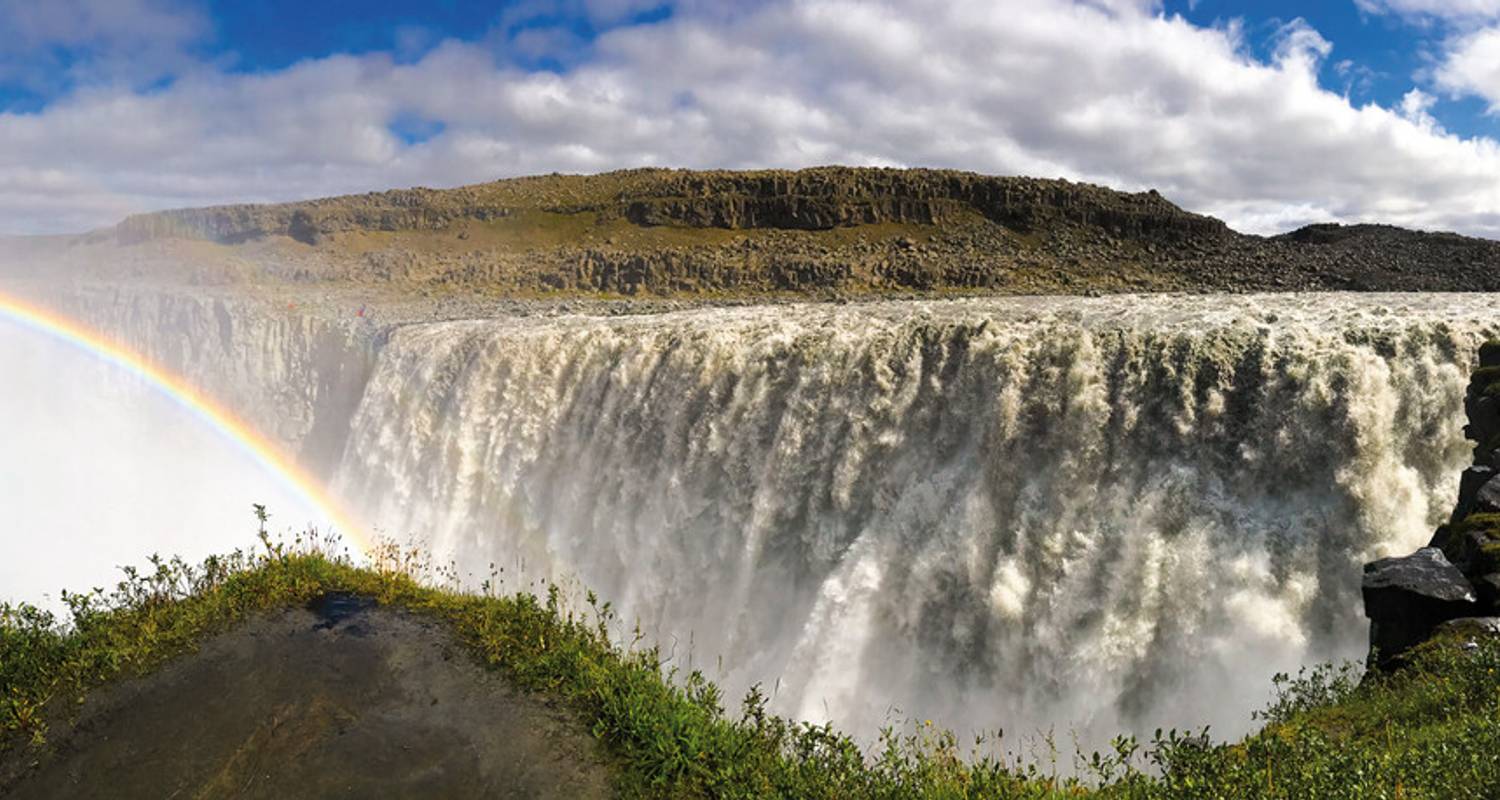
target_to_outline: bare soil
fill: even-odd
[[[564,711],[536,696],[520,692],[469,659],[436,622],[360,598],[330,596],[307,607],[262,617],[207,642],[200,650],[146,676],[92,693],[72,723],[54,726],[45,750],[10,755],[11,764],[0,764],[0,796],[17,799],[46,798],[600,798],[610,796],[610,771],[590,734]]]

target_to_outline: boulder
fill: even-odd
[[[1487,513],[1500,512],[1500,476],[1494,476],[1494,469],[1488,469],[1491,477],[1476,490],[1473,502],[1473,513]],[[1475,467],[1475,471],[1483,468]]]
[[[1495,396],[1488,393],[1492,386],[1500,387],[1500,380],[1494,380],[1489,383],[1479,385],[1471,384],[1465,403],[1468,423],[1464,428],[1464,437],[1476,443],[1474,450],[1474,464],[1491,467],[1500,466],[1500,404]],[[1480,379],[1480,372],[1500,372],[1500,368],[1488,367],[1476,372],[1476,381]]]
[[[1424,640],[1441,624],[1450,620],[1474,615],[1477,608],[1477,597],[1473,588],[1460,570],[1451,564],[1440,549],[1427,546],[1408,556],[1382,559],[1366,565],[1362,587],[1366,615],[1371,621],[1371,649],[1376,666],[1388,667],[1405,651]]]
[[[1491,367],[1500,367],[1500,340],[1493,340],[1486,342],[1480,346],[1478,353],[1480,368]]]
[[[1487,466],[1471,466],[1462,473],[1458,500],[1451,518],[1451,522],[1461,521],[1477,510],[1476,504],[1482,489],[1486,492],[1486,502],[1500,502],[1500,483],[1496,482],[1497,473],[1494,468]],[[1488,510],[1500,510],[1499,507]]]
[[[1489,572],[1471,580],[1477,591],[1482,609],[1487,613],[1500,614],[1500,572]]]

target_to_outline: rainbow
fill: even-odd
[[[300,498],[326,517],[338,533],[367,556],[373,551],[368,535],[319,482],[276,445],[252,427],[181,378],[154,364],[146,357],[52,310],[0,292],[0,319],[8,319],[74,347],[136,376],[225,437]]]

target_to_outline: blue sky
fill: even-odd
[[[156,3],[193,19],[194,35],[182,43],[185,53],[233,73],[265,73],[284,69],[299,62],[339,54],[387,53],[402,61],[415,60],[446,39],[487,42],[498,56],[533,70],[563,71],[589,55],[590,44],[599,34],[613,28],[662,20],[671,15],[672,4],[651,2],[619,4],[621,10],[592,14],[588,4],[561,2],[476,2],[472,0],[428,0],[418,3],[389,0],[208,0],[196,3]],[[51,101],[79,87],[80,81],[71,71],[97,53],[99,41],[52,43],[21,55],[34,61],[37,69],[25,78],[0,81],[0,110],[39,111]],[[528,34],[539,32],[555,37],[566,34],[566,44],[556,52],[536,55],[523,45]],[[159,87],[173,78],[170,68],[145,83],[146,88]]]
[[[1263,58],[1270,56],[1282,27],[1299,18],[1331,42],[1332,49],[1319,74],[1323,85],[1335,91],[1348,92],[1354,99],[1394,102],[1413,87],[1415,74],[1425,66],[1421,54],[1431,31],[1396,18],[1367,14],[1350,1],[1297,2],[1293,0],[1175,0],[1164,4],[1165,10],[1203,26],[1221,26],[1235,20],[1244,26],[1248,46]],[[1346,60],[1359,68],[1342,75],[1336,65]]]
[[[795,167],[824,163],[946,167],[1086,180],[1133,190],[1157,188],[1187,208],[1217,215],[1244,231],[1271,232],[1319,221],[1377,221],[1500,235],[1500,0],[830,0],[515,0],[501,3],[316,0],[0,0],[0,232],[49,232],[106,226],[128,213],[178,205],[271,200],[417,184],[447,186],[553,170],[583,172],[648,165],[695,167]]]
[[[202,37],[192,45],[191,52],[232,72],[263,72],[281,70],[305,60],[340,54],[388,53],[399,60],[415,60],[446,39],[488,42],[498,57],[534,70],[564,71],[588,57],[595,37],[615,28],[669,19],[673,3],[647,1],[601,18],[592,18],[586,5],[562,2],[475,2],[471,0],[430,0],[418,3],[389,0],[259,0],[255,2],[212,0],[196,5],[205,18]],[[1319,75],[1323,85],[1361,102],[1395,104],[1431,70],[1446,30],[1425,19],[1368,12],[1351,0],[1300,2],[1296,0],[1165,0],[1160,13],[1180,16],[1203,27],[1243,26],[1247,46],[1262,57],[1270,56],[1285,25],[1301,18],[1334,46]],[[35,110],[77,85],[67,74],[68,67],[90,53],[86,42],[82,47],[54,49],[57,60],[42,85],[13,82],[0,84],[0,108]],[[1476,97],[1444,98],[1431,112],[1448,130],[1470,135],[1494,132],[1496,121]],[[537,31],[571,37],[559,51],[538,55],[513,42]]]
[[[1472,24],[1472,17],[1444,26],[1437,18],[1373,12],[1350,0],[1316,0],[1307,3],[1294,0],[1172,0],[1164,4],[1164,11],[1204,26],[1220,26],[1236,20],[1244,25],[1248,44],[1262,57],[1268,57],[1277,44],[1279,31],[1291,21],[1301,19],[1331,43],[1332,50],[1319,72],[1320,83],[1331,90],[1346,94],[1357,103],[1374,102],[1388,106],[1397,105],[1410,89],[1432,86],[1427,74],[1438,63],[1444,42],[1455,32]],[[1486,113],[1488,105],[1472,96],[1442,97],[1430,112],[1447,130],[1466,135],[1496,134],[1496,119]]]
[[[232,54],[234,69],[275,71],[301,60],[339,53],[391,52],[403,59],[414,59],[445,39],[490,40],[504,56],[507,49],[497,43],[533,31],[564,32],[573,38],[569,51],[555,56],[536,57],[513,51],[508,55],[531,69],[563,70],[588,54],[588,45],[599,33],[616,27],[660,21],[671,15],[670,3],[646,3],[605,15],[589,14],[589,8],[566,3],[486,2],[443,0],[416,3],[387,0],[310,2],[293,0],[265,0],[253,3],[218,0],[210,4],[216,35],[215,46]],[[295,27],[284,24],[295,18]]]

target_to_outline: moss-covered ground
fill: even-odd
[[[1322,667],[1277,682],[1276,698],[1263,713],[1264,729],[1236,743],[1215,743],[1201,733],[1162,732],[1146,743],[1122,736],[1107,753],[1078,754],[1076,769],[1037,764],[1007,753],[995,742],[962,745],[955,736],[925,723],[887,731],[869,748],[831,727],[799,723],[770,714],[759,690],[732,707],[710,680],[666,670],[656,649],[617,643],[608,631],[617,626],[608,605],[592,599],[571,609],[558,593],[500,595],[446,589],[412,554],[389,550],[372,567],[360,567],[322,546],[300,542],[207,560],[199,566],[155,558],[152,572],[128,572],[114,591],[66,596],[69,621],[25,605],[0,605],[0,763],[47,745],[48,723],[66,715],[90,689],[151,669],[258,613],[302,603],[328,591],[354,592],[443,621],[474,658],[522,687],[558,698],[584,718],[617,765],[619,793],[626,797],[943,798],[1178,798],[1496,798],[1500,793],[1500,650],[1496,642],[1439,641],[1426,644],[1402,673],[1360,681],[1356,667]]]

